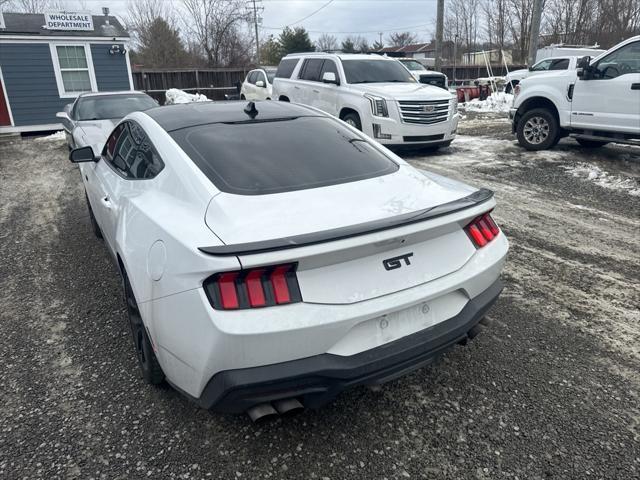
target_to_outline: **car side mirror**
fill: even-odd
[[[324,72],[323,76],[322,77],[322,82],[325,83],[339,85],[339,83],[334,72]]]
[[[254,84],[258,87],[264,88],[265,87],[265,83],[261,80],[259,80]]]
[[[69,160],[73,163],[95,162],[99,161],[100,157],[98,157],[94,154],[93,147],[89,146],[77,148],[72,150],[69,155]]]
[[[528,67],[528,71],[533,71],[533,65]]]
[[[69,115],[66,111],[56,112],[56,117],[61,119],[64,120],[70,121],[71,120]]]

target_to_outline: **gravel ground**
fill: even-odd
[[[628,479],[640,477],[640,149],[618,145],[589,152],[568,139],[551,152],[527,153],[515,146],[506,120],[493,115],[468,113],[452,146],[436,154],[406,154],[412,164],[495,190],[499,205],[494,214],[512,243],[504,278],[507,288],[492,311],[493,326],[466,347],[455,348],[436,365],[385,385],[379,393],[362,388],[346,392],[325,409],[252,425],[248,417],[214,414],[200,410],[169,388],[153,388],[142,383],[131,346],[118,275],[101,243],[92,234],[77,169],[66,161],[66,147],[59,141],[3,140],[0,147],[0,478],[51,479],[217,478],[358,479],[424,478],[429,479]]]

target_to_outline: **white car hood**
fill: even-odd
[[[352,90],[379,96],[384,98],[396,100],[448,100],[453,96],[441,88],[424,84],[406,82],[408,83],[380,83],[354,84],[348,85]]]
[[[477,190],[469,186],[431,173],[421,172],[409,166],[401,165],[398,172],[357,182],[269,195],[238,195],[223,192],[215,196],[210,203],[205,216],[208,227],[227,245],[276,239],[340,228],[382,219],[441,205],[467,196]]]
[[[106,120],[86,121],[79,121],[77,127],[80,132],[80,138],[77,146],[91,146],[97,155],[102,149],[108,137],[120,120],[118,119],[104,119]]]

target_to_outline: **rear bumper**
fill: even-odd
[[[301,359],[257,367],[221,371],[212,377],[196,401],[203,408],[232,413],[241,413],[255,405],[280,399],[296,397],[308,408],[318,408],[329,402],[345,389],[358,385],[380,384],[432,363],[437,357],[457,344],[471,337],[469,333],[480,321],[499,295],[503,288],[501,281],[497,279],[489,288],[469,301],[458,315],[424,330],[352,356],[341,356],[327,353]]]

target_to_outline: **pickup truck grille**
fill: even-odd
[[[425,101],[421,100],[409,101],[398,101],[401,118],[404,123],[421,124],[433,124],[443,122],[448,119],[449,109],[449,100],[445,100]]]

